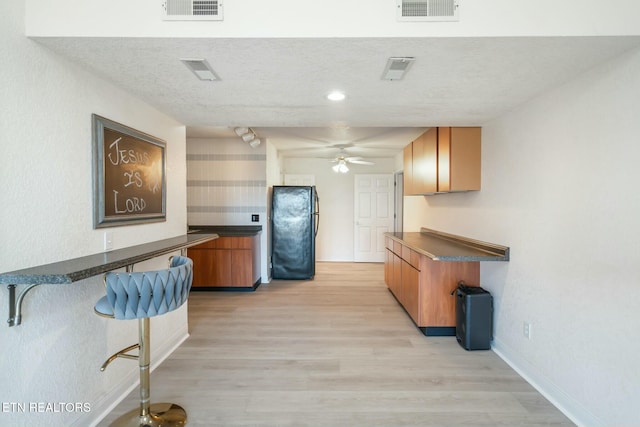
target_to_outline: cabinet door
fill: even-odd
[[[434,193],[438,191],[438,178],[437,174],[438,160],[438,128],[432,128],[423,134],[413,142],[413,188],[414,194],[419,194]]]
[[[408,263],[403,260],[402,263],[402,292],[403,300],[402,302],[405,309],[417,325],[419,321],[419,271],[414,268]]]
[[[211,284],[208,286],[229,286],[232,280],[232,268],[231,259],[232,251],[228,249],[211,250],[211,262],[214,266],[211,277]]]
[[[393,276],[393,254],[388,248],[385,253],[384,274],[384,279],[387,286],[390,290]]]
[[[480,282],[480,263],[476,261],[462,262],[445,262],[432,260],[425,256],[421,256],[420,297],[420,326],[438,326],[451,327],[456,325],[455,310],[455,296],[453,292],[461,280],[472,286]]]
[[[188,249],[188,256],[192,259],[194,264],[193,275],[193,282],[192,286],[197,287],[225,286],[231,281],[231,251],[224,249]]]
[[[261,280],[261,249],[260,236],[256,235],[252,237],[251,249],[253,258],[252,269],[252,285]]]
[[[248,287],[253,285],[252,274],[253,270],[252,266],[253,254],[250,249],[236,249],[231,252],[231,278],[228,286],[241,287]]]
[[[211,279],[214,267],[209,256],[212,251],[211,249],[199,249],[189,248],[186,255],[193,260],[193,280],[192,285],[193,287],[206,286],[210,286]]]
[[[440,127],[438,131],[438,191],[442,192],[453,191],[463,191],[480,190],[481,186],[481,127]]]
[[[391,290],[398,300],[402,303],[402,293],[401,295],[402,287],[402,262],[401,258],[395,254],[392,254],[393,262],[393,272],[392,285]]]

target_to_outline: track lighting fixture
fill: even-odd
[[[237,135],[245,142],[249,144],[253,149],[260,145],[261,142],[254,130],[248,127],[236,127],[234,130]]]

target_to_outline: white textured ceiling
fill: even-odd
[[[52,38],[35,39],[47,47],[98,74],[185,124],[189,137],[232,136],[234,126],[250,126],[263,138],[267,138],[286,156],[326,156],[335,154],[335,146],[346,145],[351,155],[377,157],[393,155],[426,127],[451,125],[466,126],[481,125],[505,113],[549,88],[562,84],[578,74],[639,44],[639,37],[398,38],[281,38],[273,39],[227,38]],[[380,78],[387,60],[391,56],[411,56],[417,59],[402,81],[385,81]],[[206,58],[221,79],[214,82],[201,82],[180,62],[179,58]],[[328,102],[326,94],[335,89],[343,90],[348,98],[340,103]]]

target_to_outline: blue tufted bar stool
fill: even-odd
[[[112,426],[161,427],[185,426],[187,417],[185,410],[180,406],[170,403],[162,403],[150,404],[150,317],[161,315],[179,308],[187,300],[193,277],[193,264],[191,259],[184,256],[175,256],[170,258],[168,269],[144,272],[109,272],[105,274],[106,295],[96,302],[95,312],[101,316],[122,320],[138,319],[139,331],[139,342],[119,351],[108,358],[99,370],[104,371],[113,360],[119,357],[138,360],[140,379],[140,408],[129,412],[116,420]],[[127,354],[137,348],[138,355]]]

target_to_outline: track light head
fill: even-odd
[[[234,129],[236,134],[241,137],[242,137],[242,135],[249,133],[249,128],[245,127],[237,127]]]
[[[260,145],[261,142],[254,130],[248,127],[235,127],[234,131],[243,141],[247,143],[253,148],[255,148]]]

